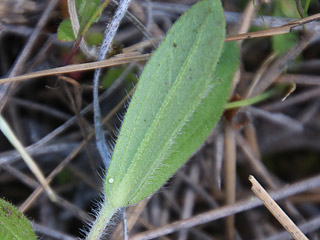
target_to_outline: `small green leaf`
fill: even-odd
[[[77,8],[78,12],[79,19],[80,25],[80,29],[82,30],[88,22],[93,15],[98,9],[99,5],[99,0],[77,0],[76,3]],[[96,21],[98,18],[95,19],[95,20]]]
[[[125,67],[121,67],[119,68],[109,68],[107,72],[104,76],[102,82],[102,87],[105,88],[109,88],[116,79],[121,76],[121,75],[125,69]],[[131,72],[127,74],[125,78],[126,82],[130,83],[130,84],[132,88],[132,83],[136,83],[137,81],[137,79],[133,72]]]
[[[36,236],[32,228],[30,223],[23,214],[18,211],[13,205],[6,201],[2,199],[0,199],[0,239],[3,240],[36,240]]]
[[[225,35],[225,22],[221,3],[217,0],[203,0],[196,4],[175,23],[143,71],[127,112],[114,151],[105,182],[105,193],[107,202],[113,206],[120,207],[131,205],[136,203],[155,192],[199,147],[212,130],[221,115],[228,96],[232,77],[238,63],[238,51],[235,44],[226,44],[223,51]]]
[[[89,21],[96,11],[98,11],[99,5],[99,0],[77,0],[76,3],[76,7],[78,12],[78,16],[80,27],[80,33],[82,30]],[[60,41],[71,42],[69,41],[74,41],[77,39],[74,35],[74,33],[72,27],[71,20],[69,19],[64,19],[59,26],[58,31],[58,38]],[[95,20],[95,21],[98,20],[98,16]]]
[[[276,35],[272,37],[272,43],[273,51],[277,52],[279,56],[283,54],[293,47],[293,46],[297,44],[299,39],[297,35],[294,31],[289,33],[280,35]],[[295,2],[292,0],[283,0],[281,1],[275,1],[275,5],[274,16],[286,17],[297,18],[299,17],[299,14],[296,8]]]
[[[280,56],[289,50],[293,47],[298,43],[299,39],[296,33],[294,32],[290,32],[290,33],[279,35],[273,36],[272,39],[272,43],[273,51],[277,52],[278,56]]]
[[[77,3],[77,7],[80,20],[81,19],[85,19],[83,20],[88,21],[88,19],[90,19],[97,10],[99,6],[99,0],[78,0]]]
[[[300,17],[299,12],[296,5],[296,1],[294,0],[284,0],[280,1],[276,1],[275,4],[274,16],[288,17],[293,18],[298,18]]]
[[[62,41],[66,42],[75,41],[76,39],[76,37],[74,35],[70,19],[65,19],[60,23],[57,34],[59,40]]]

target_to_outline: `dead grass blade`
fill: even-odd
[[[94,136],[94,131],[93,131],[88,135],[87,139],[83,140],[63,161],[52,171],[46,179],[47,182],[49,183],[53,180],[55,176],[63,170],[67,164],[71,162],[74,157],[81,152],[81,151],[85,146],[88,140],[89,142]],[[43,190],[42,186],[37,187],[33,192],[23,204],[19,207],[19,211],[21,212],[25,212],[32,204],[39,197]],[[130,97],[134,90],[134,88],[125,98],[120,101],[118,105],[103,119],[103,123],[105,123],[110,120],[110,119],[120,108],[127,101],[128,97]]]
[[[235,133],[231,126],[227,125],[226,127],[225,125],[225,161],[224,165],[225,173],[225,180],[226,200],[226,204],[229,205],[234,204],[236,200],[236,161],[237,155],[236,150]],[[234,225],[235,219],[233,215],[226,217],[226,238],[230,240],[234,239],[235,233],[235,227]]]
[[[255,194],[263,203],[272,214],[281,224],[292,236],[294,239],[299,240],[306,240],[308,239],[302,232],[293,222],[279,206],[271,197],[259,183],[252,175],[249,175],[249,180],[252,184],[252,190]]]
[[[320,19],[320,14],[316,14],[296,21],[291,22],[282,26],[268,29],[254,32],[237,34],[237,35],[227,37],[224,41],[235,41],[254,38],[271,36],[284,34],[288,33],[294,28],[310,22],[313,21]]]
[[[51,69],[34,72],[14,77],[5,78],[0,80],[0,85],[5,83],[23,81],[28,79],[61,74],[82,71],[86,71],[95,69],[108,67],[120,65],[129,63],[134,62],[145,61],[150,58],[151,54],[130,53],[126,54],[121,54],[109,59],[101,61],[88,63],[70,65]]]
[[[56,197],[53,191],[46,180],[37,164],[27,152],[24,147],[16,136],[11,128],[4,118],[0,115],[0,126],[1,130],[8,140],[15,148],[20,154],[22,158],[25,162],[29,168],[31,170],[38,180],[47,193],[50,199],[55,202],[56,201]]]

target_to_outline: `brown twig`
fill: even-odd
[[[320,217],[315,217],[317,218],[311,219],[311,220],[297,226],[305,233],[310,233],[319,229],[320,225]],[[269,237],[265,239],[268,240],[291,240],[292,238],[292,236],[286,231],[284,231]]]
[[[316,14],[311,16],[294,21],[279,27],[276,27],[264,30],[254,32],[238,34],[236,35],[227,37],[225,41],[235,41],[254,38],[272,36],[284,34],[288,33],[294,28],[313,21],[320,19],[320,14]]]
[[[50,183],[59,172],[78,154],[79,154],[81,150],[85,147],[87,141],[88,141],[94,137],[94,132],[92,131],[87,138],[80,143],[62,162],[52,171],[46,179],[49,185]],[[42,187],[38,187],[29,197],[19,208],[19,211],[22,212],[26,211],[31,205],[40,195],[42,193],[43,189]],[[129,95],[123,99],[122,100],[103,120],[103,124],[104,123],[110,120],[110,119],[126,101],[130,94],[129,92]],[[132,89],[131,94],[133,91]]]
[[[49,1],[48,6],[46,6],[45,10],[42,15],[38,22],[38,23],[32,34],[25,45],[20,55],[16,61],[9,74],[9,77],[13,77],[21,73],[23,68],[24,63],[28,60],[27,59],[31,53],[32,50],[41,31],[49,19],[51,11],[54,9],[58,2],[58,0],[51,0],[53,1]],[[7,101],[10,93],[10,90],[15,87],[15,84],[7,84],[0,87],[0,112],[1,112]]]
[[[236,152],[235,133],[231,126],[226,124],[225,129],[225,160],[224,164],[225,174],[226,201],[226,204],[229,205],[234,204],[236,200],[236,156],[237,156]],[[226,239],[232,240],[235,236],[234,216],[231,215],[226,218]]]
[[[252,190],[255,194],[263,203],[272,214],[281,224],[296,240],[306,240],[308,239],[301,231],[285,213],[279,206],[264,189],[255,178],[251,175],[250,174],[249,179],[249,180],[252,184]]]
[[[41,77],[61,74],[66,73],[70,73],[74,72],[91,70],[99,68],[103,68],[108,67],[120,65],[133,62],[141,61],[145,61],[150,58],[151,54],[142,54],[134,53],[132,54],[124,54],[118,55],[110,59],[104,60],[98,62],[94,62],[79,64],[75,64],[62,67],[54,68],[30,73],[19,76],[6,78],[0,80],[0,84],[6,83],[13,82],[21,81],[33,78],[37,78]]]

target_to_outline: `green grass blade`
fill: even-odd
[[[188,158],[202,143],[217,122],[222,112],[229,91],[230,79],[226,83],[220,78],[212,78],[223,49],[225,34],[225,22],[220,1],[214,0],[203,0],[196,4],[173,25],[163,42],[145,68],[139,81],[137,89],[128,108],[106,177],[105,188],[106,199],[113,205],[119,207],[134,204],[155,192]],[[214,112],[213,122],[208,123],[204,130],[194,140],[189,141],[190,137],[195,134],[194,129],[203,127],[202,122],[211,121],[212,117],[207,118],[207,114]],[[211,100],[217,100],[217,103],[203,103],[211,94],[216,95]],[[208,105],[213,111],[208,110]]]

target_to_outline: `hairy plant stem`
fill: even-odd
[[[108,225],[112,217],[117,210],[118,209],[105,201],[102,205],[102,207],[100,210],[99,214],[96,219],[92,226],[89,233],[86,238],[86,240],[100,240],[104,232],[104,230]]]
[[[94,117],[94,121],[96,136],[96,142],[98,150],[107,170],[110,164],[110,154],[107,143],[105,138],[103,129],[101,121],[101,112],[98,97],[99,87],[100,83],[99,78],[100,80],[101,68],[95,70],[94,74],[93,85],[93,95]],[[98,61],[103,60],[106,56],[115,34],[119,26],[120,22],[124,16],[127,10],[131,0],[120,0],[118,7],[111,22],[106,29],[103,41],[101,45],[100,50],[98,57]]]
[[[98,92],[100,83],[99,78],[100,80],[101,68],[95,70],[94,74],[93,85],[93,97],[94,117],[94,121],[96,137],[96,142],[98,150],[107,170],[110,164],[110,153],[108,147],[104,134],[101,118],[101,112],[99,102]],[[115,34],[118,28],[120,23],[126,12],[130,3],[130,0],[120,0],[118,7],[111,22],[106,29],[103,41],[101,45],[100,50],[98,57],[98,61],[103,60],[106,56]],[[103,234],[104,230],[108,225],[112,216],[118,209],[110,204],[106,199],[103,203],[98,216],[93,224],[91,229],[86,239],[89,240],[96,240],[100,239]]]

